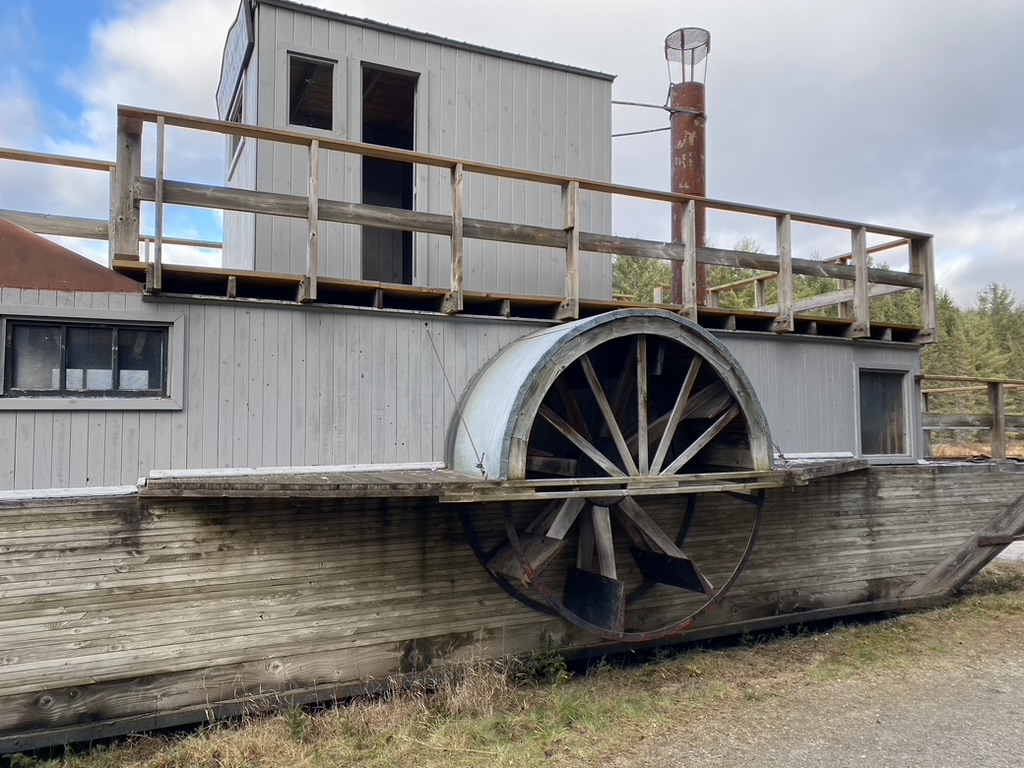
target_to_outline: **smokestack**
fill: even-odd
[[[692,27],[679,29],[669,34],[665,41],[665,54],[668,65],[670,82],[667,104],[670,115],[671,159],[671,192],[706,197],[706,116],[705,83],[707,68],[707,57],[710,51],[710,34],[707,30]],[[707,265],[697,265],[697,304],[707,305],[708,280]],[[680,243],[683,239],[683,206],[674,205],[672,211],[672,242]],[[673,261],[672,300],[674,304],[682,304],[682,263]],[[696,247],[705,246],[706,214],[703,205],[696,208]]]

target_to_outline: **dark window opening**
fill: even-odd
[[[907,373],[895,371],[861,370],[859,376],[861,438],[862,455],[908,455],[905,392],[904,384]]]
[[[362,138],[364,142],[393,148],[414,150],[414,121],[416,88],[418,76],[364,65],[362,70],[363,104]],[[363,227],[362,272],[364,279],[407,284],[412,283],[412,232]],[[373,158],[363,158],[362,200],[364,204],[413,210],[413,164]]]
[[[129,327],[104,325],[8,322],[5,341],[6,355],[4,396],[161,396],[166,395],[167,342],[168,332],[166,328]]]
[[[289,81],[288,124],[333,131],[334,63],[295,55],[289,55]]]

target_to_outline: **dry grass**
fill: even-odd
[[[947,459],[991,457],[991,444],[983,442],[951,442],[947,443],[933,442],[930,448],[930,453],[933,458]],[[1007,456],[1013,458],[1024,459],[1024,442],[1018,441],[1008,441],[1007,446]]]
[[[580,766],[623,761],[646,739],[736,717],[799,686],[834,684],[838,680],[875,676],[880,682],[908,671],[962,664],[965,656],[1017,652],[1017,640],[1024,631],[1024,565],[1002,563],[986,570],[946,607],[876,623],[834,627],[826,631],[793,633],[772,639],[746,638],[736,648],[692,650],[632,669],[606,666],[587,676],[564,683],[522,683],[530,665],[478,660],[441,671],[433,680],[317,712],[295,709],[238,723],[214,725],[187,737],[146,736],[111,749],[100,749],[48,763],[20,757],[14,766],[89,768],[143,768],[289,766],[417,766],[422,768],[472,766]],[[532,669],[550,666],[550,659],[542,658]]]

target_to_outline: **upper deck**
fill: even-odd
[[[657,304],[712,329],[746,330],[925,343],[935,341],[936,311],[932,236],[922,232],[519,169],[288,131],[129,107],[119,107],[118,154],[115,163],[0,149],[0,159],[57,165],[110,174],[110,220],[75,218],[1,209],[0,215],[38,233],[109,240],[110,267],[139,281],[149,296],[167,295],[275,301],[564,321],[636,304],[627,297],[580,297],[580,277],[592,260],[606,257],[671,260],[682,264],[682,303]],[[170,207],[248,213],[296,222],[305,229],[304,270],[295,273],[175,265],[175,250],[203,248],[215,254],[223,243],[177,237],[165,230],[166,212]],[[165,175],[165,158],[177,130],[301,148],[309,159],[306,194],[288,194],[198,183]],[[451,277],[442,284],[414,285],[324,276],[320,231],[327,223],[429,235],[446,243]],[[321,196],[318,159],[331,154],[386,160],[437,170],[450,178],[450,199],[444,212],[407,210]],[[515,244],[560,254],[562,292],[466,290],[467,244],[473,240]],[[682,243],[588,232],[580,224],[580,199],[585,195],[619,201],[641,201],[684,212],[684,235]],[[554,190],[563,206],[561,226],[545,226],[527,213],[510,221],[465,216],[464,189],[469,177]],[[770,223],[777,237],[768,254],[696,245],[695,222],[698,205],[704,207],[724,232]],[[825,230],[849,238],[848,252],[800,258],[799,234]],[[914,323],[886,321],[873,311],[879,300],[899,292],[914,296]],[[752,270],[748,279],[714,284],[700,302],[697,291],[697,265]],[[755,286],[754,306],[725,306],[730,291]],[[142,157],[153,158],[144,173]],[[143,232],[143,221],[153,221],[152,228]],[[881,268],[872,262],[880,256],[886,263]]]

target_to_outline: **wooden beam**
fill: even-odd
[[[673,407],[661,433],[658,447],[650,466],[650,474],[659,474],[677,427],[683,415],[691,391],[701,364],[701,358],[694,355],[676,398]]]
[[[317,301],[318,260],[319,253],[318,244],[319,214],[319,142],[315,139],[311,139],[308,149],[307,219],[306,270],[299,299],[303,302]]]
[[[577,319],[579,315],[579,263],[580,253],[579,206],[579,181],[570,181],[562,187],[563,221],[563,229],[565,233],[565,296],[560,315],[564,319]]]
[[[982,529],[971,534],[957,551],[950,554],[924,576],[903,592],[899,597],[912,598],[937,594],[946,594],[977,573],[983,565],[995,557],[997,553],[996,549],[978,546],[978,540],[986,537],[993,538],[999,536],[1019,536],[1024,530],[1024,494],[1017,498]]]
[[[139,261],[139,202],[135,192],[135,185],[141,171],[141,126],[136,130],[127,130],[135,126],[127,124],[119,124],[117,139],[117,161],[112,183],[109,230],[110,234],[109,249],[111,267],[115,260]]]
[[[793,304],[795,296],[792,257],[792,247],[791,216],[787,214],[776,218],[777,251],[779,260],[778,283],[778,306],[776,318],[772,325],[772,330],[776,332],[790,332],[794,331]],[[760,305],[764,303],[762,286],[762,296]],[[764,285],[759,281],[758,285]]]
[[[599,573],[607,578],[616,579],[617,575],[614,550],[614,541],[612,533],[609,508],[602,506],[594,505],[591,510],[595,542],[598,558]]]
[[[850,330],[849,335],[853,337],[864,337],[870,335],[869,268],[866,240],[866,229],[862,227],[851,229],[851,249],[855,270],[853,307],[854,323]]]
[[[164,206],[163,201],[163,191],[165,164],[165,145],[166,133],[164,119],[161,115],[157,120],[156,127],[155,199],[154,204],[154,242],[151,278],[147,285],[148,292],[159,293],[162,289]]]
[[[35,152],[0,147],[0,159],[11,160],[79,169],[107,172],[113,172],[116,163],[109,161],[77,157]]]
[[[792,306],[794,313],[802,313],[853,301],[854,292],[852,288],[832,292],[795,301]],[[875,297],[902,293],[912,289],[902,287],[886,285],[873,285],[869,286],[869,297]],[[775,306],[771,305],[764,308],[769,311],[777,310]]]
[[[38,234],[104,240],[109,238],[109,220],[92,219],[88,218],[31,213],[6,209],[0,209],[0,217],[23,228]]]
[[[927,342],[938,341],[937,302],[934,263],[934,247],[933,238],[929,237],[912,239],[910,243],[910,271],[922,277],[923,284],[921,300],[922,312],[922,341]]]
[[[698,263],[774,272],[778,270],[777,256],[715,248],[699,248],[698,253]],[[802,259],[792,258],[793,273],[805,275],[842,280],[856,280],[857,270],[853,265],[836,264],[810,259]],[[923,289],[924,281],[920,275],[892,270],[869,268],[868,275],[871,283],[890,285],[897,285],[909,288]],[[670,254],[658,258],[679,258]]]
[[[639,336],[636,342],[636,371],[637,393],[637,462],[639,473],[643,475],[648,475],[650,466],[649,459],[648,411],[648,387],[647,336]]]
[[[547,406],[541,405],[538,413],[570,441],[586,454],[612,477],[626,477],[625,473],[621,470],[587,440]]]
[[[610,434],[628,474],[634,476],[639,474],[614,413],[588,355],[585,352],[579,360],[586,379],[601,413],[604,418]]]
[[[709,443],[734,419],[740,414],[740,406],[736,404],[720,417],[664,470],[659,474],[664,475],[675,474],[703,448]]]
[[[1007,457],[1007,445],[1005,401],[1005,390],[1002,383],[996,382],[988,384],[989,405],[992,416],[992,424],[990,433],[991,453],[992,459],[996,461],[1005,461]]]
[[[463,180],[464,174],[462,163],[456,163],[451,170],[451,196],[452,222],[450,242],[451,256],[451,272],[450,289],[444,300],[442,310],[446,314],[454,314],[462,311],[464,307],[463,285],[464,279],[464,264]]]
[[[642,534],[650,549],[675,557],[684,557],[683,553],[669,536],[654,522],[643,508],[631,497],[627,496],[617,502],[618,509],[631,521]]]
[[[684,255],[682,277],[682,307],[679,314],[693,322],[697,322],[698,299],[697,286],[697,266],[698,258],[696,222],[696,201],[688,200],[683,207],[683,243]]]

